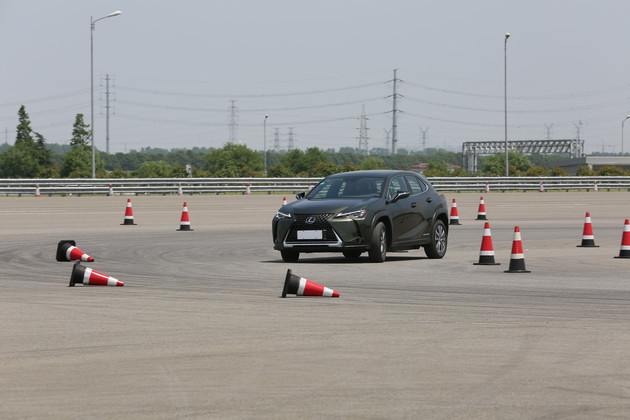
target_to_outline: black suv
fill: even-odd
[[[279,250],[284,261],[293,262],[298,260],[300,253],[325,252],[341,252],[348,258],[357,258],[367,250],[371,262],[385,262],[387,251],[399,251],[423,247],[428,258],[441,258],[446,254],[448,230],[448,208],[445,198],[437,193],[426,178],[413,172],[389,170],[370,170],[335,174],[326,178],[306,193],[296,194],[298,200],[281,207],[272,221],[272,230],[274,249]]]

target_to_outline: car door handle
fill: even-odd
[[[413,208],[417,207],[417,203],[416,202],[412,202],[411,205],[412,209]]]
[[[427,197],[426,200],[426,202],[430,203],[431,201],[432,203],[432,198],[431,197]]]

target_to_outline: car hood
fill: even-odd
[[[282,208],[293,213],[302,214],[336,213],[347,210],[356,210],[370,207],[376,202],[383,199],[376,197],[370,198],[323,199],[311,200],[313,199],[304,199],[293,202]]]

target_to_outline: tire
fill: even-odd
[[[362,251],[356,250],[345,250],[347,251],[342,251],[343,254],[346,258],[353,259],[359,258],[362,253]]]
[[[384,262],[386,258],[387,244],[387,230],[385,226],[382,222],[378,222],[374,228],[370,242],[370,248],[368,252],[370,261],[380,263]]]
[[[440,259],[444,257],[446,253],[447,247],[447,240],[448,232],[443,221],[438,219],[434,223],[431,229],[430,240],[431,240],[430,244],[429,244],[424,247],[426,256],[431,259]]]
[[[282,259],[286,262],[297,262],[299,258],[300,253],[294,250],[290,250],[286,249],[288,250],[282,250],[281,253]]]

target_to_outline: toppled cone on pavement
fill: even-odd
[[[339,293],[331,289],[296,275],[292,274],[291,270],[288,268],[285,280],[282,297],[286,299],[287,294],[293,294],[299,296],[311,296],[334,297],[340,297]]]

